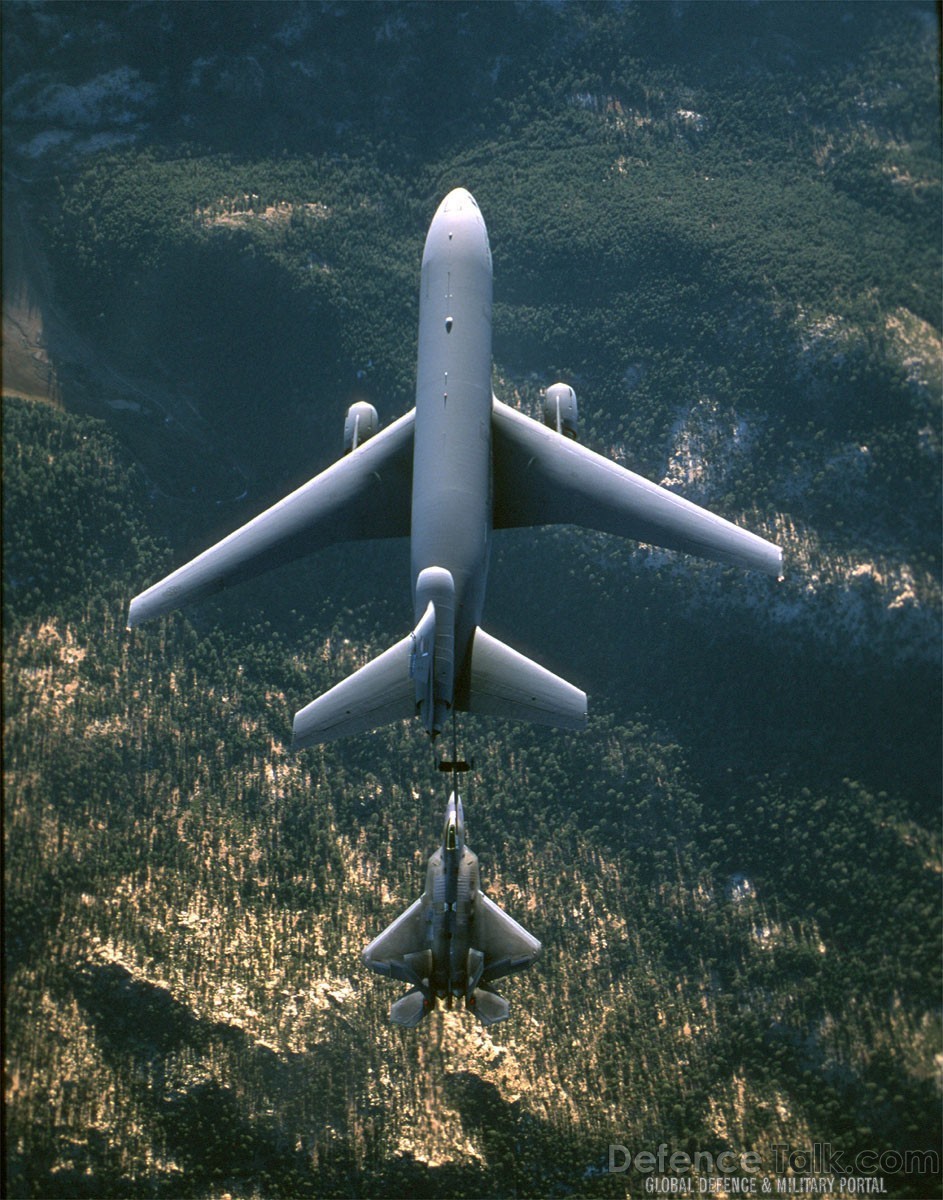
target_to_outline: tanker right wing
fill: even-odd
[[[782,575],[782,552],[778,547],[580,445],[494,399],[492,424],[494,455],[494,529],[551,524],[573,524],[742,567],[753,568],[777,577]]]
[[[410,533],[414,409],[280,501],[132,600],[128,618],[129,628],[139,624],[328,545],[343,541],[406,536]]]

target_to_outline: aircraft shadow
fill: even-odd
[[[396,1113],[370,1097],[358,1097],[356,1119],[381,1131],[380,1136],[351,1136],[350,1079],[357,1077],[356,1043],[361,1034],[340,1012],[338,1036],[301,1054],[279,1054],[228,1023],[200,1017],[163,987],[135,977],[120,964],[85,963],[74,969],[63,983],[95,1034],[98,1049],[115,1074],[152,1144],[153,1168],[133,1177],[122,1164],[122,1151],[105,1132],[66,1121],[55,1127],[41,1152],[32,1151],[29,1158],[9,1154],[6,1194],[57,1197],[195,1197],[226,1192],[271,1196],[478,1197],[510,1195],[621,1195],[614,1178],[586,1177],[586,1166],[600,1150],[529,1115],[519,1102],[506,1102],[495,1085],[468,1071],[446,1074],[445,1095],[449,1106],[460,1113],[462,1132],[482,1149],[482,1163],[430,1165],[406,1151],[390,1156],[389,1123]]]

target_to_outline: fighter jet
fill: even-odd
[[[584,727],[588,710],[585,693],[488,634],[481,626],[493,530],[551,524],[574,524],[780,576],[783,562],[779,548],[577,444],[577,397],[567,384],[547,389],[542,424],[499,402],[492,392],[492,259],[486,227],[477,203],[467,190],[457,187],[442,200],[429,228],[422,261],[415,408],[380,432],[374,407],[362,401],[350,408],[345,423],[345,458],[131,601],[130,627],[331,543],[349,540],[410,536],[413,630],[388,650],[299,711],[294,718],[293,745],[298,749],[415,716],[433,739],[457,711],[524,720],[565,728]]]
[[[450,797],[444,824],[442,846],[430,856],[424,893],[362,952],[365,964],[376,973],[411,984],[411,990],[391,1006],[391,1022],[414,1028],[441,999],[450,1010],[456,998],[464,998],[466,1007],[486,1026],[508,1018],[510,1004],[491,987],[492,981],[525,969],[539,956],[542,944],[480,891],[478,858],[465,844],[462,801],[454,791]]]

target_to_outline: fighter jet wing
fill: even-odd
[[[479,891],[476,901],[473,928],[470,935],[471,945],[485,955],[485,966],[481,978],[485,983],[523,969],[531,964],[541,952],[541,943],[483,893]]]
[[[363,960],[368,966],[382,974],[389,974],[388,970],[384,970],[390,963],[403,960],[409,955],[421,952],[427,948],[426,929],[426,917],[421,896],[375,939],[363,950]]]
[[[735,565],[757,569],[778,577],[782,572],[782,552],[777,546],[651,482],[508,407],[495,399],[493,405],[494,491],[494,525],[495,529],[546,524],[574,524]]]
[[[410,532],[414,409],[285,498],[132,600],[128,620],[131,627],[276,566],[338,541],[405,536]]]

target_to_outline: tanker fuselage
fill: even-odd
[[[461,187],[446,195],[434,217],[426,239],[421,275],[411,529],[411,565],[415,624],[419,622],[434,592],[432,576],[422,577],[429,567],[449,572],[454,590],[454,662],[457,675],[467,658],[474,629],[480,624],[488,572],[492,525],[492,405],[491,364],[492,262],[486,227],[474,198]],[[439,697],[451,708],[453,695]],[[442,621],[437,622],[437,638],[442,636]]]

